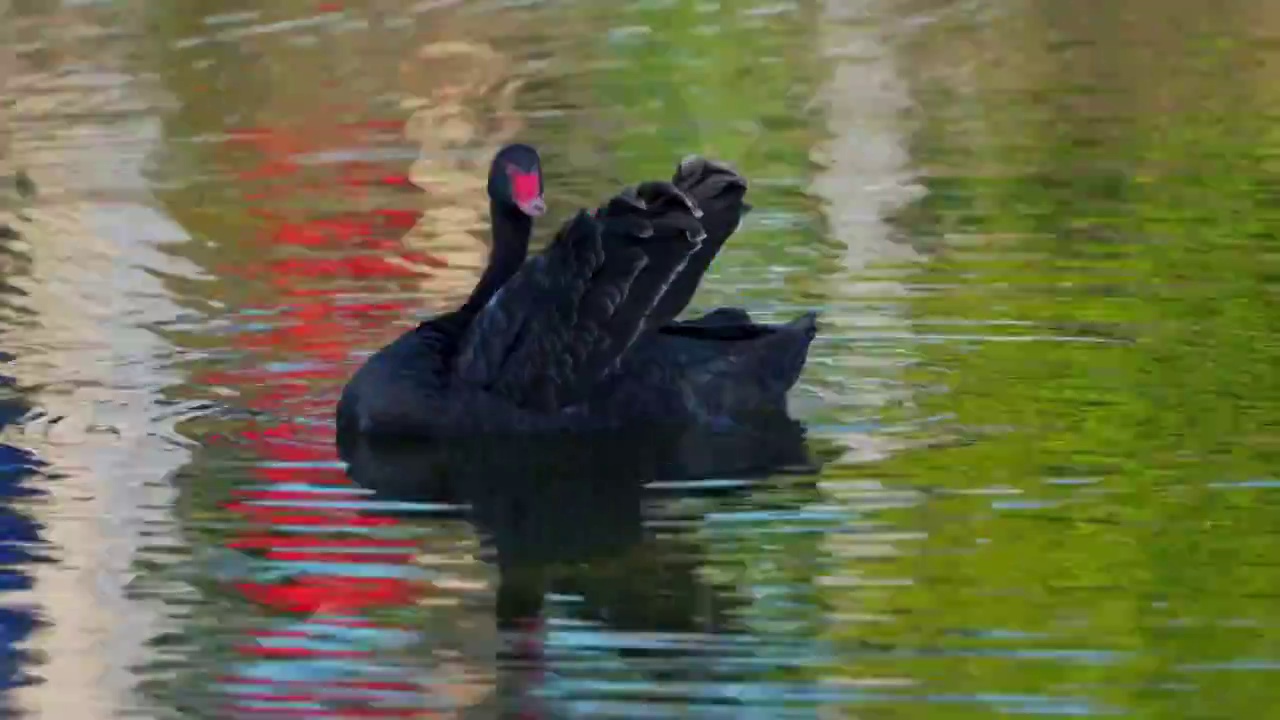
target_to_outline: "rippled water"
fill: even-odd
[[[21,717],[448,717],[963,718],[1002,715],[1259,718],[1278,701],[1280,374],[1279,135],[1280,10],[1270,2],[983,0],[512,2],[353,0],[342,2],[40,2],[0,1],[0,137],[0,679],[3,714]],[[432,448],[501,462],[483,472],[498,485],[464,503],[440,483],[441,455],[382,454],[349,471],[333,445],[332,408],[341,384],[369,351],[467,292],[487,251],[483,170],[494,148],[516,137],[544,149],[552,214],[539,234],[628,181],[665,174],[691,150],[731,159],[752,178],[755,212],[714,267],[695,304],[739,304],[768,319],[821,307],[825,325],[792,404],[820,470],[722,474],[638,488],[623,456]],[[709,468],[769,445],[698,446]],[[767,435],[788,458],[800,440],[781,430]]]

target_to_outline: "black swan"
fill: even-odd
[[[693,155],[680,163],[671,182],[649,182],[625,189],[594,213],[582,211],[566,222],[544,252],[525,262],[534,218],[545,211],[540,157],[532,147],[516,143],[500,149],[492,163],[488,183],[493,238],[489,262],[472,294],[461,307],[419,324],[367,359],[344,388],[337,410],[339,433],[435,437],[471,434],[593,430],[643,423],[719,424],[763,408],[785,406],[785,395],[797,380],[816,332],[816,313],[808,313],[784,325],[756,324],[743,309],[721,308],[693,321],[674,321],[690,300],[708,266],[748,210],[745,179],[726,165]]]

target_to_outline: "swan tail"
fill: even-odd
[[[764,407],[785,407],[786,395],[797,382],[806,363],[811,344],[817,333],[817,313],[809,312],[787,323],[780,325],[755,326],[768,329],[767,333],[741,345],[736,352],[718,359],[707,369],[706,382],[708,407],[713,413],[731,415],[741,411]]]

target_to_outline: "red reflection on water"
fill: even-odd
[[[259,329],[234,336],[233,343],[250,357],[260,353],[262,363],[245,362],[235,371],[206,373],[198,382],[239,388],[247,406],[273,417],[306,418],[302,421],[257,427],[239,436],[261,459],[253,474],[259,486],[234,490],[225,510],[239,516],[244,530],[226,544],[280,571],[270,579],[246,579],[233,585],[246,600],[280,614],[279,627],[261,628],[235,650],[255,662],[253,674],[236,674],[224,683],[235,700],[226,709],[236,715],[319,717],[424,717],[436,715],[419,707],[427,689],[418,682],[385,679],[386,669],[364,664],[378,653],[377,631],[407,633],[364,615],[372,610],[410,606],[431,592],[431,584],[413,578],[414,541],[379,536],[400,522],[360,506],[366,493],[350,484],[334,451],[330,420],[335,398],[317,388],[336,387],[348,370],[352,339],[389,324],[387,319],[411,313],[405,303],[386,301],[348,303],[343,298],[351,280],[399,280],[422,276],[422,267],[442,267],[446,263],[424,253],[406,252],[400,238],[420,217],[414,209],[386,208],[291,217],[283,202],[314,192],[329,196],[311,205],[335,205],[346,199],[411,187],[403,174],[367,161],[349,161],[322,167],[327,182],[315,182],[317,165],[306,166],[307,182],[301,181],[300,154],[368,143],[370,133],[399,131],[401,122],[376,120],[328,129],[324,139],[267,128],[242,128],[227,133],[227,149],[257,155],[257,165],[238,175],[247,201],[272,204],[250,208],[247,214],[262,221],[260,263],[223,268],[228,275],[267,281],[275,290],[276,302],[254,314]],[[262,660],[292,669],[264,675]],[[340,708],[295,707],[299,704],[341,702]],[[292,364],[279,369],[266,363],[284,357]],[[338,3],[324,3],[317,10],[340,12]],[[342,676],[334,675],[331,662],[344,661]],[[321,659],[330,665],[292,667]]]
[[[315,614],[323,612],[356,611],[385,606],[403,606],[421,598],[428,586],[392,579],[369,579],[335,575],[329,576],[313,575],[300,578],[292,583],[239,583],[235,586],[247,598],[281,612]]]

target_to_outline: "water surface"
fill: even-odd
[[[0,4],[4,38],[0,168],[0,555],[3,709],[16,717],[459,717],[722,718],[1080,716],[1251,718],[1280,701],[1275,542],[1280,366],[1277,133],[1280,14],[1267,2],[887,2],[476,2],[27,2]],[[712,482],[540,504],[538,491],[519,533],[575,550],[531,576],[500,574],[483,537],[455,503],[387,500],[354,483],[333,446],[332,407],[342,383],[372,349],[466,294],[488,252],[483,174],[494,148],[516,138],[543,148],[552,213],[538,235],[627,182],[667,174],[688,151],[731,159],[751,178],[755,211],[705,280],[696,308],[737,304],[768,320],[820,307],[825,327],[792,402],[822,471]],[[497,624],[504,586],[537,600],[542,627]]]

